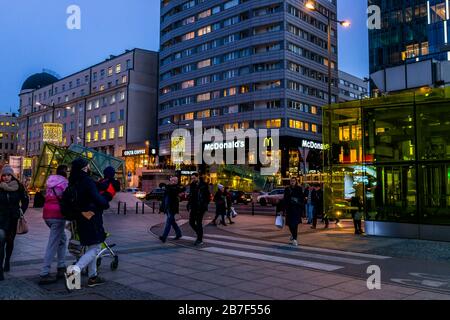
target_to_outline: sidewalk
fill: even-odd
[[[196,249],[192,244],[190,229],[184,217],[180,222],[186,231],[184,240],[163,245],[149,229],[158,231],[164,221],[164,216],[156,214],[135,214],[119,215],[110,212],[104,216],[105,226],[112,235],[109,242],[117,244],[116,251],[119,255],[119,268],[114,272],[110,270],[108,258],[104,258],[100,269],[101,275],[107,279],[107,284],[96,288],[87,288],[70,294],[66,292],[62,282],[46,287],[38,287],[37,280],[48,235],[48,230],[41,218],[41,210],[30,209],[27,215],[30,226],[30,234],[17,237],[11,272],[6,275],[7,280],[0,284],[0,299],[144,299],[209,300],[214,299],[253,300],[370,299],[450,299],[450,290],[426,286],[383,283],[381,292],[367,290],[365,269],[369,263],[385,261],[392,268],[404,269],[404,265],[398,265],[394,259],[365,255],[356,256],[350,252],[331,252],[311,247],[294,249],[284,244],[287,240],[285,231],[274,230],[273,217],[256,217],[241,215],[236,219],[237,224],[225,229],[207,227],[207,240],[212,244]],[[334,230],[302,233],[300,242],[328,239],[329,243],[350,243],[340,236],[352,238],[350,231]],[[271,239],[261,243],[249,236],[255,237],[269,230],[280,234],[279,243]],[[359,272],[359,276],[346,275],[347,272]],[[71,263],[74,258],[68,257],[66,262]],[[222,234],[233,238],[220,238]],[[340,235],[334,238],[328,235]]]

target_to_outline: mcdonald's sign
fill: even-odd
[[[273,147],[274,143],[273,145],[273,138],[266,137],[264,140],[264,147]]]

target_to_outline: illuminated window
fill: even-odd
[[[185,120],[193,120],[194,118],[194,113],[192,112],[188,113],[186,113],[185,116]]]
[[[318,111],[316,106],[311,106],[311,113],[313,114],[317,114]]]
[[[310,127],[309,123],[304,122],[306,123],[304,125],[305,131],[309,131],[309,127]]]
[[[317,125],[315,124],[311,124],[311,131],[315,133],[317,133]]]
[[[125,75],[123,76],[122,77],[122,82],[123,84],[127,83],[127,76]]]
[[[199,19],[205,18],[211,16],[211,9],[209,9],[207,10],[202,12],[198,15]]]
[[[93,139],[95,142],[98,141],[99,137],[99,133],[100,132],[96,131],[94,133],[94,139]]]
[[[114,68],[110,67],[108,69],[108,76],[112,76],[113,74],[113,69]]]
[[[115,128],[110,128],[109,131],[109,139],[114,139],[115,137]]]
[[[197,63],[197,68],[199,69],[210,66],[211,64],[211,59],[208,59],[201,61]]]
[[[190,80],[188,81],[184,81],[181,86],[183,88],[181,89],[185,89],[189,88],[194,87],[195,83],[194,80]]]
[[[120,101],[124,101],[125,99],[125,92],[120,92]]]
[[[210,110],[203,110],[205,111],[201,111],[197,113],[197,119],[208,118],[210,117]]]
[[[117,74],[121,72],[121,64],[117,64],[116,67],[116,71],[115,69],[116,73]]]
[[[104,124],[107,122],[107,115],[105,114],[101,116],[101,123]]]
[[[105,86],[103,85],[101,85],[99,90],[102,91],[106,90],[105,89]]]
[[[86,126],[89,127],[92,125],[92,118],[88,118],[87,121]]]
[[[207,101],[211,99],[211,97],[210,93],[203,93],[205,94],[201,94],[197,96],[197,102]]]
[[[182,36],[182,41],[185,41],[193,39],[195,36],[195,32],[192,32],[188,33]]]
[[[123,126],[119,126],[119,130],[118,135],[119,138],[123,138],[124,136],[124,126],[122,125]]]
[[[197,34],[198,36],[202,36],[211,32],[211,26],[208,26],[204,27],[198,30]]]
[[[101,136],[101,140],[103,141],[107,139],[107,131],[108,130],[104,129],[103,128]]]
[[[269,128],[280,128],[281,126],[281,119],[274,119],[270,120],[267,120],[266,123],[266,127]]]
[[[289,122],[289,127],[295,129],[302,130],[304,129],[304,125],[303,121],[301,121],[290,119]]]
[[[89,102],[87,105],[87,109],[88,111],[92,110],[92,102]]]
[[[86,135],[86,142],[89,143],[91,142],[91,132],[87,132]]]
[[[116,101],[116,95],[115,94],[111,96],[110,100],[110,104],[114,104]]]

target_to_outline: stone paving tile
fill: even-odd
[[[318,297],[311,295],[307,294],[304,294],[290,298],[290,300],[296,300],[300,301],[307,300],[327,300],[324,298]]]
[[[420,292],[422,290],[406,287],[398,286],[386,284],[382,284],[381,288],[383,292],[385,290],[398,293],[409,295],[415,294]]]
[[[201,294],[193,294],[185,296],[184,296],[182,300],[190,301],[203,300],[216,300],[218,299],[210,296],[209,296]]]
[[[177,299],[183,300],[185,296],[193,294],[196,292],[178,287],[171,286],[173,287],[156,290],[156,294],[161,297],[163,298],[172,300]]]
[[[224,275],[232,276],[231,277],[243,280],[255,280],[259,279],[266,278],[266,275],[263,275],[252,272],[228,272]]]
[[[241,290],[251,293],[256,293],[260,290],[266,289],[272,287],[272,285],[270,284],[259,283],[252,281],[245,281],[247,282],[243,282],[236,284],[230,286],[230,287]]]
[[[147,278],[136,276],[131,276],[129,277],[116,279],[115,282],[125,285],[129,286],[134,287],[135,284],[139,284],[146,283],[150,280]]]
[[[271,298],[255,294],[249,293],[247,293],[243,295],[232,299],[235,300],[242,301],[249,300],[265,300],[267,301],[272,300]]]
[[[346,292],[354,294],[361,294],[369,291],[369,289],[368,289],[365,281],[349,281],[351,282],[346,282],[335,285],[330,287],[330,289]]]
[[[220,288],[220,286],[219,285],[204,281],[196,280],[192,280],[192,281],[184,283],[177,284],[177,286],[186,289],[191,290],[197,292],[202,292],[213,289]]]
[[[225,288],[218,288],[205,291],[204,294],[215,297],[221,300],[231,300],[236,298],[237,297],[242,296],[249,293],[240,290],[228,287],[223,287]]]
[[[301,293],[308,293],[322,288],[322,287],[307,283],[301,282],[291,282],[293,283],[286,284],[280,287],[291,290]]]
[[[268,284],[273,286],[277,286],[281,287],[284,285],[293,283],[292,282],[292,280],[283,279],[274,277],[265,277],[267,278],[258,279],[254,281],[258,283]]]
[[[320,286],[326,287],[331,286],[349,281],[350,278],[337,275],[324,274],[324,275],[318,277],[308,278],[303,279],[303,281],[309,283]]]
[[[351,300],[401,300],[405,298],[410,296],[411,295],[407,295],[393,292],[376,290],[372,290],[364,293],[354,295],[348,298]]]
[[[145,282],[138,284],[133,285],[133,288],[143,291],[148,292],[148,290],[152,291],[168,289],[169,288],[171,288],[171,286],[167,284],[161,282],[153,281],[148,281],[150,282]]]
[[[270,287],[272,288],[263,289],[258,291],[258,295],[260,295],[268,297],[275,300],[286,300],[299,294],[299,292],[286,289],[279,287]]]
[[[342,300],[354,295],[353,293],[350,293],[342,291],[332,289],[328,288],[324,288],[314,291],[308,293],[310,294],[319,297],[332,300]]]
[[[206,264],[196,263],[198,264],[191,265],[190,268],[200,271],[209,271],[218,270],[222,268],[222,266],[220,266],[208,264],[204,263]]]
[[[402,299],[407,300],[450,300],[450,295],[447,295],[439,293],[423,291],[422,291],[404,298]]]

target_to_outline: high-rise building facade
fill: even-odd
[[[16,155],[17,151],[17,139],[18,125],[17,116],[14,114],[0,114],[0,164],[4,163],[9,161],[9,157]]]
[[[449,32],[450,28],[450,0],[368,0],[368,4],[378,6],[381,12],[380,23],[380,28],[369,30],[370,73],[374,74],[378,71],[388,68],[420,62],[428,60],[433,61],[445,61],[450,60]],[[419,69],[417,77],[424,77],[423,69]],[[436,80],[443,80],[442,76],[438,74]],[[408,71],[405,71],[403,77],[407,77]],[[411,88],[407,84],[405,88]],[[435,72],[430,70],[429,73]]]
[[[339,70],[339,102],[345,102],[353,100],[359,100],[368,98],[369,96],[367,86],[368,88],[368,84],[366,80],[355,76],[343,71]]]
[[[298,174],[302,167],[302,146],[311,145],[322,140],[321,106],[328,103],[328,82],[327,19],[318,13],[309,11],[305,7],[306,1],[300,0],[161,0],[160,98],[159,103],[159,126],[160,156],[170,159],[171,147],[171,133],[178,127],[193,126],[193,120],[202,120],[204,129],[214,128],[224,131],[238,129],[280,129],[282,151],[281,164],[283,177]],[[332,25],[332,59],[333,77],[332,102],[337,101],[338,92],[337,55],[337,24]],[[336,18],[336,0],[318,0],[315,7],[326,15]],[[311,155],[310,163],[318,164],[321,160]]]
[[[154,147],[156,143],[157,79],[158,53],[139,49],[134,49],[118,56],[112,56],[105,61],[59,80],[46,73],[32,75],[24,82],[20,95],[18,150],[19,154],[29,156],[39,155],[44,139],[44,123],[59,123],[63,125],[63,137],[62,145],[69,145],[74,142],[117,157],[122,157],[122,152],[134,144],[144,144],[148,140]]]

